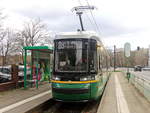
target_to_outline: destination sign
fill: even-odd
[[[57,44],[57,49],[81,49],[82,47],[82,41],[58,41]]]

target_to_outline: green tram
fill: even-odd
[[[53,73],[51,83],[52,81],[52,93],[53,99],[58,100],[56,101],[73,102],[83,102],[93,100],[97,100],[102,94],[105,85],[108,79],[109,75],[108,71],[109,67],[109,58],[108,54],[103,45],[98,35],[94,32],[82,31],[83,32],[64,33],[57,35],[54,41],[54,62]]]

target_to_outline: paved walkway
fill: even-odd
[[[132,84],[128,83],[128,82],[121,72],[116,72],[111,75],[111,76],[106,87],[106,89],[103,96],[102,101],[98,109],[97,113],[150,113],[150,102],[140,93],[139,92]]]
[[[34,88],[32,88],[25,90],[23,88],[21,89],[17,89],[4,92],[0,92],[0,113],[21,113],[25,112],[30,109],[31,109],[37,105],[38,105],[47,100],[51,98],[51,94],[50,89],[51,91],[50,85],[49,83],[45,83],[47,84],[40,85],[38,89]],[[6,112],[3,111],[8,111]]]

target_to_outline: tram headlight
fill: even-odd
[[[88,80],[87,77],[84,77],[80,78],[80,81],[87,81]]]
[[[82,77],[81,76],[80,81],[86,81],[91,80],[91,77],[89,76],[85,76],[87,77]]]
[[[85,76],[87,77],[82,77],[81,76],[80,81],[84,81],[95,80],[95,76]]]
[[[95,80],[95,76],[91,76],[91,80]]]
[[[56,76],[52,76],[52,80],[60,80],[60,77]]]

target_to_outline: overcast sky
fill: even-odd
[[[118,47],[123,47],[125,42],[130,42],[132,47],[130,48],[134,49],[138,46],[147,48],[150,43],[150,12],[149,14],[150,8],[150,1],[148,0],[88,0],[90,4],[95,6],[99,9],[93,11],[94,16],[99,27],[102,39],[106,46],[111,47],[115,45]],[[8,26],[17,29],[21,29],[21,27],[23,23],[23,21],[27,20],[31,18],[35,18],[39,17],[42,20],[47,24],[50,31],[59,32],[76,31],[79,27],[80,29],[78,18],[75,13],[71,12],[71,9],[75,6],[80,6],[79,1],[80,1],[82,5],[87,5],[85,0],[0,0],[0,8],[4,8],[4,13],[7,14],[7,19],[4,26]],[[87,15],[89,16],[92,21],[91,14],[87,12],[87,13],[83,15],[84,26],[86,30],[95,30],[95,25],[90,23],[89,18],[88,20]]]

